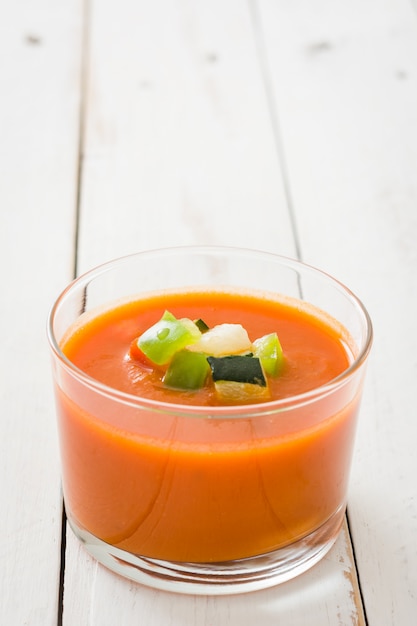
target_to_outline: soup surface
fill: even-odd
[[[156,411],[104,395],[63,371],[56,386],[66,511],[72,524],[107,543],[139,556],[176,561],[201,562],[227,561],[267,553],[309,535],[334,516],[342,523],[358,405],[356,390],[337,390],[312,406],[306,404],[287,414],[272,411],[252,417],[197,418],[170,411]],[[244,294],[198,293],[168,294],[121,304],[92,317],[88,316],[70,330],[62,345],[68,358],[90,376],[124,392],[165,402],[209,406],[217,403],[210,386],[196,392],[181,392],[165,388],[159,374],[141,366],[128,355],[132,340],[157,321],[167,308],[178,317],[203,318],[209,326],[225,322],[242,324],[252,339],[277,331],[286,357],[282,372],[270,381],[273,398],[282,398],[308,391],[338,376],[348,366],[350,357],[345,332],[337,323],[297,302],[268,300]]]
[[[181,391],[168,388],[161,382],[165,371],[163,367],[148,368],[130,356],[129,349],[132,341],[160,319],[166,309],[179,318],[203,319],[210,328],[218,324],[240,324],[247,330],[251,341],[272,332],[277,332],[284,354],[284,364],[277,375],[268,378],[272,399],[279,399],[309,391],[333,379],[349,366],[349,357],[343,337],[344,332],[332,319],[332,325],[324,316],[318,316],[307,306],[292,300],[270,300],[240,293],[206,292],[193,292],[161,295],[148,299],[129,302],[104,312],[88,321],[69,336],[64,343],[63,350],[67,357],[78,367],[92,377],[109,386],[128,393],[166,402],[197,405],[217,405],[219,401],[211,384],[197,391]]]

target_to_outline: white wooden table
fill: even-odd
[[[414,625],[417,618],[417,417],[416,412],[417,358],[417,4],[409,0],[211,0],[17,0],[0,4],[0,264],[1,272],[0,469],[0,624],[6,626],[114,626],[254,626]],[[110,258],[149,248],[184,244],[223,244],[256,248],[298,257],[337,276],[361,296],[374,320],[375,342],[368,373],[349,496],[348,523],[330,554],[308,573],[279,587],[246,595],[226,597],[188,597],[156,591],[122,580],[89,558],[64,525],[53,401],[45,327],[47,312],[58,292],[78,273]]]

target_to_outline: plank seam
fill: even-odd
[[[64,600],[64,583],[65,575],[66,553],[66,544],[67,520],[65,508],[63,501],[62,502],[62,509],[61,532],[61,544],[60,567],[59,586],[58,607],[57,622],[57,626],[62,626],[63,622]]]
[[[81,47],[80,97],[79,112],[78,143],[78,163],[76,185],[75,233],[74,234],[74,254],[73,277],[77,277],[78,273],[78,255],[81,212],[81,203],[83,174],[84,154],[87,101],[87,89],[89,69],[89,38],[90,16],[91,11],[90,4],[90,0],[84,0],[83,5],[83,23]]]
[[[295,250],[297,257],[301,262],[302,258],[300,240],[295,213],[295,209],[290,188],[289,174],[286,162],[285,153],[280,124],[277,104],[272,84],[271,73],[266,49],[264,32],[262,26],[262,21],[256,0],[248,0],[252,21],[254,37],[261,74],[266,96],[271,123],[275,146],[281,168],[284,192],[288,209],[290,222],[293,234]]]
[[[350,521],[348,508],[347,507],[345,517],[348,534],[350,541],[350,546],[352,555],[353,563],[355,567],[356,574],[358,587],[359,595],[361,602],[363,614],[364,618],[365,626],[369,626],[369,622],[367,616],[366,607],[361,580],[360,574],[358,566],[356,554],[355,547],[352,534],[351,525]]]

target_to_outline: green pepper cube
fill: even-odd
[[[174,355],[170,363],[167,371],[163,379],[165,385],[172,388],[188,390],[195,390],[203,387],[210,369],[206,356],[202,353],[192,352],[185,350],[181,350]]]
[[[253,342],[254,355],[260,359],[265,373],[271,376],[277,375],[283,363],[284,358],[282,348],[278,338],[277,333],[270,333],[258,339]]]
[[[201,332],[192,321],[186,318],[178,319],[167,310],[161,318],[161,319],[143,333],[138,340],[138,346],[147,357],[153,362],[158,365],[163,365],[169,362],[175,353],[189,345],[198,341],[201,336]]]

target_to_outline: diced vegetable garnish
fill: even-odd
[[[224,324],[214,326],[202,335],[198,342],[188,348],[191,350],[205,353],[214,356],[222,356],[243,353],[251,350],[252,345],[246,330],[239,324]]]
[[[173,388],[194,390],[203,387],[210,371],[210,367],[207,360],[206,355],[196,352],[191,352],[187,350],[181,350],[174,355],[170,363],[167,371],[163,379],[164,384]]]
[[[267,384],[260,360],[259,358],[248,356],[228,356],[224,357],[208,357],[207,360],[209,362],[214,382],[221,381],[233,381],[243,383],[248,383],[265,387]]]
[[[268,386],[262,386],[255,384],[232,381],[219,381],[214,383],[217,397],[223,404],[248,404],[256,402],[266,401],[270,399],[270,392]]]
[[[254,355],[260,359],[265,373],[274,377],[279,371],[283,362],[283,353],[282,348],[276,333],[270,333],[254,341],[253,345]]]
[[[187,318],[177,319],[170,313],[167,310],[159,321],[144,332],[138,339],[138,346],[142,351],[150,360],[159,365],[168,363],[176,352],[198,341],[202,335],[200,331],[194,323]]]
[[[194,322],[202,334],[203,332],[203,334],[209,330],[209,326],[200,318],[196,320],[194,320]]]
[[[268,377],[277,375],[281,368],[284,359],[282,349],[276,332],[267,334],[257,339],[252,343],[247,332],[241,324],[223,323],[211,328],[200,318],[193,321],[187,318],[178,319],[166,310],[161,319],[148,329],[136,340],[130,346],[129,356],[146,368],[159,370],[164,385],[171,388],[192,391],[202,388],[211,380],[218,400],[225,404],[240,404],[266,401],[271,398]]]

